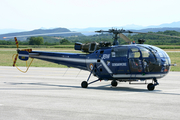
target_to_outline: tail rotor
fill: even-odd
[[[17,65],[16,64],[18,56],[19,56],[19,59],[26,61],[27,61],[29,57],[24,57],[23,55],[19,55],[19,53],[25,54],[26,56],[29,55],[29,52],[32,52],[32,49],[24,49],[20,50],[19,47],[18,41],[16,37],[14,37],[15,42],[16,44],[17,50],[17,54],[13,55],[13,67]],[[27,51],[25,52],[22,51]],[[15,56],[15,57],[14,58],[14,56]]]

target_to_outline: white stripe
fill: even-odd
[[[150,74],[146,75],[136,74],[130,74],[126,75],[122,74],[118,74],[114,75],[113,73],[113,78],[128,78],[132,77],[141,78],[153,77],[160,78],[164,76],[160,74]]]
[[[109,74],[113,73],[112,72],[109,68],[104,61],[105,60],[100,59],[100,61]],[[89,63],[97,63],[97,59],[86,59],[86,62]]]
[[[97,63],[97,59],[86,59],[86,63]]]
[[[29,55],[25,54],[19,54],[20,58],[21,56],[25,57],[29,57]]]
[[[34,58],[41,58],[46,59],[59,60],[67,61],[71,62],[72,61],[73,62],[86,63],[86,59],[70,58],[57,57],[43,56],[34,56]]]
[[[101,60],[101,62],[106,70],[107,70],[109,74],[113,72],[109,69],[109,68],[104,61],[105,60]]]

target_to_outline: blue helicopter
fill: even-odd
[[[18,42],[15,37],[15,41],[17,46],[17,53],[15,57],[14,56],[14,61],[13,66],[16,66],[16,62],[19,55],[20,60],[26,61],[30,58],[33,58],[47,61],[59,64],[65,65],[69,67],[74,67],[91,72],[87,80],[82,82],[81,85],[82,88],[87,88],[91,84],[103,80],[108,80],[112,81],[111,84],[115,88],[118,84],[118,82],[126,82],[141,81],[152,80],[152,82],[147,85],[147,89],[151,91],[154,90],[155,86],[159,85],[157,79],[161,78],[165,76],[169,73],[171,65],[172,67],[171,61],[167,53],[161,49],[152,45],[148,45],[144,44],[145,40],[142,39],[138,40],[138,44],[132,42],[124,35],[121,33],[138,33],[140,32],[136,32],[128,31],[121,29],[120,30],[114,29],[110,29],[106,31],[101,30],[94,32],[103,33],[105,32],[114,34],[114,41],[112,46],[110,42],[103,42],[97,43],[95,42],[83,44],[78,42],[76,42],[74,47],[76,51],[77,50],[84,52],[89,54],[68,53],[50,52],[38,51],[34,51],[31,49],[18,50]],[[119,45],[118,40],[119,36],[127,42],[131,42],[130,44],[126,45]],[[174,36],[165,35],[149,33],[141,33],[139,34],[148,34],[180,38],[180,37]],[[97,77],[97,80],[90,82],[89,80],[92,74]]]

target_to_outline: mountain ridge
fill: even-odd
[[[0,34],[0,40],[5,40],[9,39],[9,37],[13,37],[12,38],[16,36],[30,35],[34,36],[32,35],[39,34],[54,33],[68,32],[72,32],[68,29],[66,28],[56,28],[52,29],[37,29],[29,31],[19,32],[12,33]],[[68,37],[66,36],[71,36],[75,35],[82,36],[82,34],[80,33],[65,33],[67,34],[63,34],[57,35],[59,36],[63,36]],[[25,40],[28,38],[26,37],[17,37],[19,41],[20,40]],[[57,36],[56,34],[51,34],[53,35],[45,35],[48,36]],[[3,37],[8,37],[8,38],[3,39],[5,38]],[[40,35],[38,36],[42,36],[44,35]]]
[[[107,30],[112,28],[113,27],[96,27],[80,28],[68,28],[70,29],[64,28],[56,28],[46,29],[43,27],[40,28],[42,29],[37,29],[29,31],[15,32],[3,34],[0,34],[0,40],[6,40],[8,39],[3,39],[3,37],[10,36],[28,35],[39,34],[52,33],[65,32],[69,32],[74,31],[81,32],[82,32],[82,35],[81,33],[61,34],[59,35],[58,36],[67,36],[78,35],[82,36],[83,34],[88,36],[88,35],[92,35],[97,34],[93,32],[99,30]],[[174,30],[180,32],[180,21],[176,22],[168,23],[166,23],[155,26],[148,26],[144,27],[139,25],[132,24],[119,27],[114,27],[114,28],[121,29],[130,30],[136,32],[156,32],[161,31],[163,32],[167,30]],[[17,39],[21,40],[25,40],[28,38],[26,37],[20,37]],[[50,36],[56,36],[58,35],[52,34],[54,35],[47,35]],[[92,32],[89,32],[86,31],[91,31]],[[87,32],[84,32],[81,31],[85,31]],[[1,28],[0,30],[2,30]],[[15,28],[14,30],[16,30]]]
[[[132,30],[139,30],[151,28],[150,29],[154,28],[152,29],[157,28],[162,28],[160,29],[165,28],[170,28],[168,29],[173,28],[180,28],[180,21],[176,21],[178,22],[166,23],[158,25],[143,26],[140,25],[130,24],[123,26],[113,26],[114,29],[115,28],[119,29]],[[102,30],[100,29],[104,30],[107,30],[112,28],[112,27],[89,27],[87,28],[68,28],[72,31],[78,31],[76,32],[86,31],[91,31]]]

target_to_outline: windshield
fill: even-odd
[[[167,53],[161,49],[157,47],[151,46],[139,46],[141,53],[142,51],[142,56],[144,67],[144,71],[147,72],[168,72],[170,68],[169,66],[171,63],[170,59]]]

